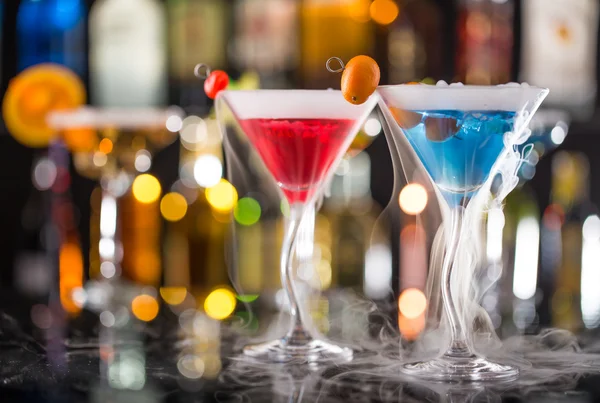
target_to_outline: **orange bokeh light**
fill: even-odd
[[[98,150],[105,154],[110,154],[113,149],[113,143],[110,139],[106,138],[105,138],[101,140],[98,148],[100,149]]]
[[[406,214],[413,215],[421,214],[425,208],[428,202],[428,195],[426,189],[421,185],[417,183],[412,183],[405,186],[400,193],[399,198],[399,203],[400,207]]]
[[[399,8],[395,1],[391,0],[374,0],[370,6],[370,14],[372,19],[377,23],[381,25],[388,25],[395,21],[399,14]]]
[[[83,287],[83,257],[81,249],[78,244],[71,242],[63,245],[60,250],[59,255],[59,279],[60,299],[64,310],[70,314],[78,314],[81,310],[81,306],[73,300],[73,290]]]
[[[62,136],[65,143],[71,152],[91,152],[96,148],[98,141],[96,133],[93,129],[89,128],[73,128],[71,129],[67,129],[62,131]]]
[[[399,329],[403,337],[407,340],[412,341],[416,340],[425,328],[425,315],[423,314],[415,318],[408,318],[399,313],[398,319]]]
[[[156,299],[152,296],[146,294],[142,294],[134,298],[131,305],[132,311],[135,316],[140,320],[147,322],[153,320],[158,314],[159,309],[159,305]]]
[[[414,319],[424,314],[427,307],[427,300],[424,293],[420,290],[416,288],[411,288],[403,291],[399,298],[399,309],[401,314],[405,317],[409,319]]]

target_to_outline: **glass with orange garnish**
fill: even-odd
[[[144,108],[117,109],[84,107],[86,99],[85,87],[77,75],[63,66],[48,63],[34,66],[25,70],[11,81],[3,101],[3,116],[8,130],[16,140],[26,146],[43,149],[49,147],[52,155],[52,148],[67,147],[71,152],[75,168],[82,175],[100,181],[102,188],[102,209],[106,208],[110,211],[101,211],[100,240],[100,263],[114,264],[114,272],[119,273],[120,256],[118,199],[128,192],[136,176],[150,169],[153,155],[176,139],[182,116],[177,108],[156,109]]]
[[[154,155],[163,148],[175,141],[182,117],[178,108],[157,109],[153,108],[103,108],[81,107],[76,109],[50,112],[47,122],[61,136],[72,151],[74,166],[81,175],[100,181],[101,189],[99,240],[100,273],[105,278],[114,278],[116,274],[121,273],[122,245],[120,241],[121,220],[120,199],[131,191],[136,201],[142,204],[151,204],[157,200],[161,191],[159,181],[153,176],[145,173],[150,169]]]

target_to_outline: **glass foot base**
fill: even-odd
[[[433,381],[460,381],[475,382],[498,381],[504,381],[516,379],[519,373],[517,368],[507,365],[503,365],[495,363],[474,355],[466,357],[459,357],[444,355],[444,356],[428,361],[405,364],[401,371],[407,375]]]
[[[287,343],[285,339],[272,341],[255,345],[246,346],[243,351],[245,356],[261,361],[268,362],[287,363],[291,362],[306,363],[328,363],[347,362],[352,359],[353,353],[351,349],[339,346],[320,340],[311,340],[301,344],[293,344]]]

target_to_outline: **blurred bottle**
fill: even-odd
[[[585,119],[594,112],[596,93],[597,40],[599,5],[596,0],[558,0],[550,2],[542,0],[523,0],[522,27],[521,66],[520,80],[550,89],[550,93],[544,105],[568,109],[576,118]]]
[[[121,233],[122,255],[122,277],[140,285],[159,286],[162,276],[162,269],[160,251],[161,224],[158,200],[149,203],[139,202],[131,192],[122,197],[119,204],[122,214]]]
[[[50,62],[61,64],[71,69],[81,77],[85,77],[87,69],[86,60],[86,46],[85,25],[86,9],[84,0],[23,0],[18,9],[16,26],[17,36],[17,67],[18,71],[39,63]]]
[[[93,5],[90,14],[90,77],[92,102],[100,106],[123,107],[157,106],[165,104],[167,96],[166,21],[165,11],[162,3],[156,0],[98,0]]]
[[[371,196],[370,190],[371,178],[371,160],[369,155],[363,152],[347,160],[343,160],[332,180],[330,197],[325,200],[324,213],[329,222],[328,231],[331,245],[328,253],[321,253],[321,266],[326,267],[325,262],[331,272],[329,279],[331,287],[351,288],[364,293],[371,298],[376,299],[385,295],[391,287],[391,267],[385,267],[385,261],[375,265],[368,261],[373,250],[385,249],[390,250],[379,227],[375,227],[375,222],[379,212]],[[385,278],[379,272],[387,273],[389,278]]]
[[[461,0],[459,7],[457,68],[458,80],[467,84],[490,85],[505,83],[511,81],[513,45],[513,34],[514,0]]]
[[[299,6],[296,0],[237,0],[235,4],[233,45],[230,53],[235,66],[241,70],[253,70],[259,73],[264,87],[269,88],[287,88],[291,86],[299,58],[298,52],[299,46]]]
[[[582,269],[583,225],[587,217],[597,212],[589,198],[589,162],[585,154],[562,151],[554,156],[552,164],[552,204],[547,212],[551,216],[545,216],[545,225],[560,229],[561,236],[552,243],[543,246],[543,258],[547,256],[550,251],[544,249],[561,247],[561,254],[553,257],[558,260],[558,265],[546,269],[555,269],[554,273],[543,273],[554,282],[550,297],[552,325],[574,331],[579,330],[582,326],[581,299],[581,275]]]
[[[81,260],[81,251],[76,232],[77,213],[74,207],[68,190],[70,181],[68,152],[60,142],[54,142],[48,149],[37,151],[32,168],[32,181],[34,186],[23,210],[22,223],[22,247],[15,264],[15,287],[23,294],[34,298],[49,299],[60,296],[66,310],[74,313],[78,310],[70,299],[71,289],[81,286],[83,278],[83,264]],[[85,25],[86,8],[84,0],[23,0],[18,7],[16,25],[17,65],[18,72],[39,63],[57,63],[65,66],[83,78],[87,72]]]
[[[342,161],[331,181],[330,195],[326,200],[322,212],[317,216],[315,240],[314,265],[318,280],[319,290],[326,292],[320,299],[313,301],[312,312],[316,324],[322,332],[350,339],[358,339],[368,333],[370,315],[356,315],[346,304],[354,298],[350,290],[378,302],[388,297],[392,286],[392,261],[389,240],[385,235],[385,229],[375,223],[380,212],[371,196],[370,190],[371,178],[371,160],[366,151]]]
[[[203,81],[194,76],[194,67],[199,63],[207,64],[213,69],[225,69],[227,62],[227,55],[229,20],[229,3],[221,0],[168,0],[169,29],[171,82],[171,102],[187,109],[192,108],[196,114],[203,116],[207,112],[209,101],[203,90]]]
[[[527,184],[518,187],[507,197],[504,209],[492,210],[488,212],[487,229],[486,255],[488,263],[487,272],[484,278],[484,287],[491,287],[482,299],[482,305],[489,313],[495,327],[501,327],[503,336],[532,331],[539,325],[538,303],[540,294],[538,290],[541,280],[538,275],[540,240],[539,205],[532,190]]]
[[[428,77],[436,80],[441,78],[444,72],[443,55],[443,44],[442,27],[443,19],[439,5],[430,0],[413,0],[408,2],[402,7],[399,18],[391,25],[388,37],[389,83],[396,84],[413,81],[420,81]]]
[[[161,203],[161,213],[168,222],[165,228],[164,249],[165,268],[163,278],[163,287],[184,287],[193,298],[199,309],[203,308],[207,298],[215,289],[230,289],[227,261],[226,240],[231,223],[232,210],[237,200],[237,195],[229,183],[222,179],[223,160],[219,127],[215,120],[190,116],[183,120],[180,167],[180,179],[172,186],[171,191],[180,195],[186,200],[186,207],[182,210],[183,214],[176,214],[174,218],[164,203],[165,199]],[[199,131],[203,131],[202,142],[193,142]],[[221,189],[211,194],[207,187]],[[213,313],[206,311],[209,316],[214,317]]]
[[[361,0],[304,0],[302,4],[301,17],[301,67],[302,80],[305,88],[340,88],[340,76],[329,72],[325,67],[326,61],[333,56],[339,57],[346,62],[358,54],[372,55],[374,51],[374,28],[370,21],[370,2]]]

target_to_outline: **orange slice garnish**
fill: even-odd
[[[84,85],[78,76],[68,68],[55,64],[48,63],[33,66],[25,70],[11,80],[3,100],[2,111],[3,118],[8,130],[15,139],[22,144],[31,147],[46,147],[58,135],[57,131],[49,126],[46,120],[49,113],[53,111],[74,109],[84,104],[86,100],[86,94]]]

